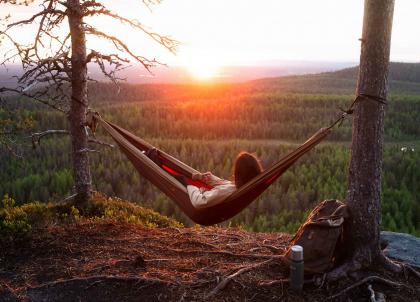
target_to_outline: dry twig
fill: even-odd
[[[88,141],[89,143],[93,143],[104,146],[111,147],[109,148],[113,148],[116,146],[112,144],[111,144],[95,139],[89,138]]]
[[[265,286],[269,287],[269,286],[281,284],[282,285],[289,282],[289,279],[280,279],[276,280],[271,280],[258,282],[260,283],[257,285],[261,286],[265,287]]]
[[[368,287],[368,289],[370,293],[370,298],[371,302],[376,302],[375,295],[375,293],[373,289],[371,284],[369,284]]]
[[[35,133],[34,133],[30,136],[32,139],[32,143],[34,150],[38,144],[39,147],[40,143],[40,140],[45,136],[53,134],[64,134],[68,135],[69,133],[69,131],[65,130],[46,130],[46,131]]]
[[[369,276],[340,291],[336,294],[327,298],[329,300],[335,299],[336,298],[357,287],[367,282],[374,281],[381,282],[390,286],[399,288],[401,287],[405,287],[410,288],[402,283],[398,283],[387,279],[382,278],[378,276]]]

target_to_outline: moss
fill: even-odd
[[[90,202],[83,211],[83,216],[87,218],[97,218],[110,219],[123,222],[129,222],[142,225],[149,227],[182,227],[183,225],[177,221],[168,217],[161,215],[153,210],[142,207],[130,202],[115,197],[111,198],[99,193],[95,193]]]
[[[15,207],[15,201],[6,194],[3,198],[0,204],[0,241],[8,241],[12,240],[16,236],[22,236],[26,234],[31,230],[31,226],[28,221],[27,213],[19,207]]]
[[[161,227],[182,227],[183,225],[175,220],[162,215],[150,209],[144,208],[127,201],[117,198],[111,198],[99,193],[95,193],[87,206],[79,211],[72,203],[62,204],[58,204],[35,202],[30,203],[19,206],[15,206],[15,201],[6,194],[0,204],[0,242],[11,241],[17,238],[21,238],[28,234],[32,229],[46,226],[50,224],[64,224],[75,223],[80,220],[111,220],[117,222],[127,222],[141,225],[152,228]]]

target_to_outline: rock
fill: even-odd
[[[382,246],[385,246],[384,252],[386,256],[413,266],[420,267],[420,238],[408,234],[402,233],[398,233],[386,231],[382,231],[381,236]]]

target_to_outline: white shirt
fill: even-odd
[[[212,206],[221,203],[230,195],[236,190],[236,186],[233,182],[219,178],[211,173],[207,172],[193,175],[193,179],[199,180],[213,187],[213,188],[209,190],[191,185],[187,185],[187,189],[191,202],[195,208],[204,208]]]

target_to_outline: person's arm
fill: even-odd
[[[201,173],[193,174],[192,177],[194,179],[199,180],[211,186],[216,186],[228,183],[230,183],[230,181],[225,180],[218,177],[214,175],[210,172],[204,172],[206,173]]]
[[[235,190],[234,186],[216,187],[210,190],[206,191],[201,191],[198,187],[191,185],[187,185],[187,189],[191,202],[195,208],[205,208],[220,203],[227,197]]]

